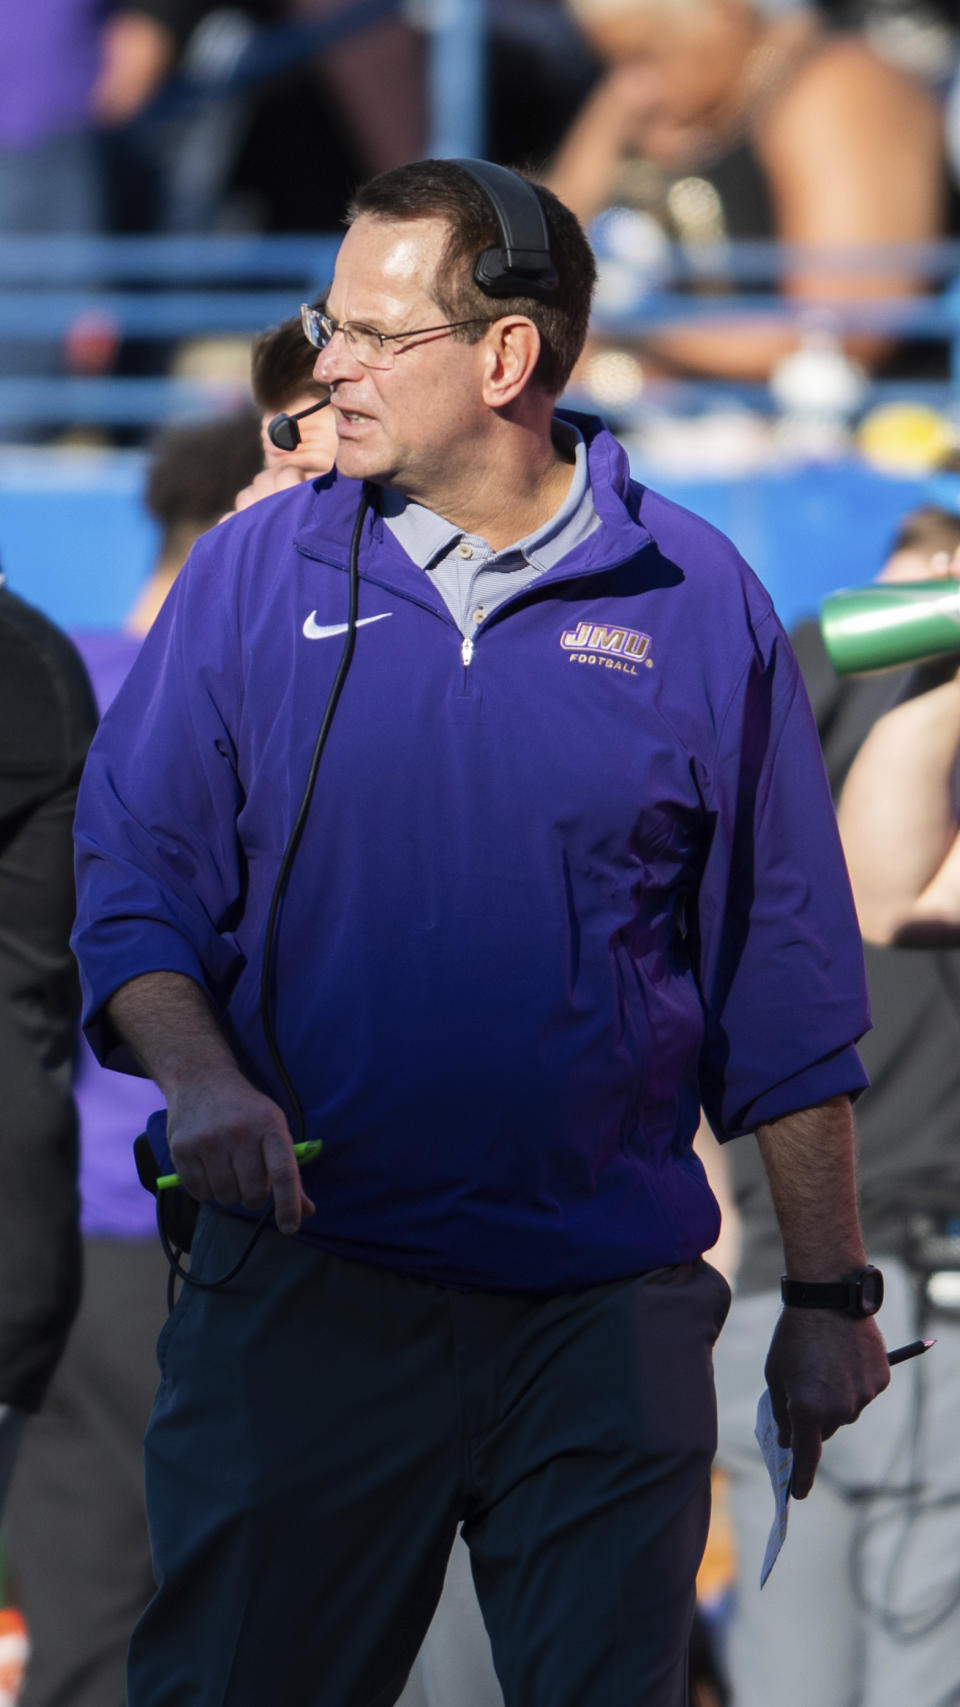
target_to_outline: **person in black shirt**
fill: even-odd
[[[38,1409],[61,1352],[79,1300],[80,1256],[76,1178],[76,1119],[70,1084],[78,990],[68,939],[73,916],[72,821],[77,783],[97,717],[86,673],[72,645],[49,620],[0,585],[0,1505],[6,1490],[23,1416]]]

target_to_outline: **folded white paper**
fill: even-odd
[[[793,1464],[793,1450],[779,1446],[777,1425],[774,1417],[769,1389],[765,1388],[757,1407],[755,1434],[771,1480],[775,1503],[774,1521],[769,1535],[761,1572],[760,1587],[764,1586],[782,1547],[787,1529],[790,1488]]]

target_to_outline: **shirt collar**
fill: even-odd
[[[574,454],[574,469],[567,495],[557,512],[535,531],[495,554],[494,561],[506,568],[528,563],[540,573],[550,568],[599,525],[590,486],[585,438],[571,422],[555,418],[553,424],[554,441],[561,449]],[[382,515],[397,541],[419,568],[426,570],[449,553],[464,531],[442,516],[389,489],[382,493]]]

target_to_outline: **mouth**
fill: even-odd
[[[338,432],[342,430],[344,426],[359,427],[373,418],[364,410],[351,407],[337,395],[336,388],[331,387],[329,399],[333,407],[333,411],[336,421]]]
[[[352,439],[374,425],[373,417],[361,411],[353,410],[334,404],[334,411],[337,431],[339,439]]]

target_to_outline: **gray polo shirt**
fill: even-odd
[[[555,515],[533,533],[496,553],[482,537],[465,533],[438,514],[389,490],[383,493],[382,513],[394,536],[413,561],[427,573],[445,601],[463,636],[468,639],[502,601],[532,583],[599,527],[588,475],[586,443],[578,430],[569,422],[553,421],[554,443],[575,455],[573,475],[567,495]]]

